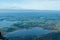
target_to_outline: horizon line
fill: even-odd
[[[0,9],[0,11],[60,11],[60,10],[43,10],[31,9]]]

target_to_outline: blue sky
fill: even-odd
[[[60,10],[60,1],[58,0],[0,0],[0,9],[15,9],[20,10],[24,9],[24,10],[28,9],[33,10]]]

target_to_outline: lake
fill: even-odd
[[[38,27],[34,27],[36,28],[28,29],[24,29],[13,32],[9,33],[5,35],[4,36],[8,38],[13,37],[21,37],[31,35],[35,35],[39,36],[40,35],[41,36],[52,32],[50,30],[46,30],[42,28]]]

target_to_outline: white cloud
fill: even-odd
[[[39,2],[36,1],[32,2],[34,1],[31,2],[26,4],[22,4],[22,6],[20,7],[27,9],[31,9],[44,10],[60,10],[60,2],[58,1],[37,1]]]
[[[60,1],[54,0],[56,1],[52,0],[44,0],[46,1],[42,0],[28,0],[30,1],[25,0],[23,1],[19,2],[21,1],[17,2],[9,3],[3,3],[1,4],[0,2],[0,9],[29,9],[42,10],[60,10]]]

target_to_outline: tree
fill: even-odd
[[[0,31],[0,40],[9,40],[5,38],[4,38],[1,33]]]

